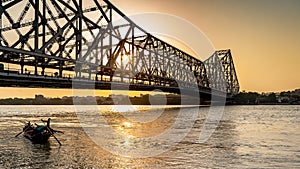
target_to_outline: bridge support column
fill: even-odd
[[[38,51],[39,49],[39,0],[36,0],[35,3],[34,7],[35,13],[35,17],[33,25],[34,29],[34,48],[35,52],[40,52]],[[38,73],[38,58],[39,57],[35,56],[35,66],[34,73],[37,77]]]
[[[25,73],[23,72],[24,66],[25,65],[21,65],[21,74]]]
[[[41,75],[44,76],[45,74],[45,67],[43,65]]]
[[[63,75],[63,65],[62,61],[59,61],[59,65],[60,63],[59,68],[59,77],[62,77]]]
[[[21,72],[19,73],[23,74],[24,72],[24,59],[22,58],[20,62]]]
[[[124,74],[123,72],[124,70],[123,60],[124,62],[123,58],[124,56],[122,53],[121,56],[121,72],[120,76],[121,78],[121,82],[123,82]]]
[[[3,8],[2,4],[2,0],[0,2],[0,35],[2,38],[2,17],[3,11],[2,13]],[[0,45],[2,45],[2,40],[0,37]]]
[[[91,78],[91,70],[89,68],[89,78],[88,76],[89,80],[93,80]]]

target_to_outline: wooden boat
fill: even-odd
[[[30,140],[34,143],[38,143],[41,144],[46,143],[51,135],[52,135],[47,128],[47,126],[34,126],[29,122],[28,122],[23,129],[24,135],[23,133],[24,137],[25,137]]]
[[[38,125],[36,124],[34,125],[29,122],[27,123],[23,129],[23,131],[16,136],[16,137],[23,132],[24,137],[25,137],[30,140],[34,143],[42,144],[47,143],[50,136],[53,136],[60,145],[62,145],[61,144],[58,139],[54,136],[54,133],[58,132],[63,133],[63,132],[55,130],[53,130],[50,126],[50,118],[46,121],[42,120],[43,122],[47,122],[47,125]]]

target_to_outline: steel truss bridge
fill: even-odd
[[[228,97],[239,92],[239,85],[230,49],[217,51],[207,60],[201,61],[164,41],[148,33],[132,21],[116,7],[107,0],[94,0],[0,0],[0,86],[6,86],[64,88],[72,88],[74,82],[80,82],[80,88],[92,86],[97,89],[111,89],[113,84],[115,89],[146,90],[159,89],[166,92],[180,93],[185,90],[191,93],[199,90],[200,94],[210,95],[213,90],[217,93],[226,93]],[[121,22],[113,23],[117,18],[122,18]],[[90,7],[84,7],[86,2]]]

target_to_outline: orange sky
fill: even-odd
[[[300,81],[299,77],[300,67],[300,55],[298,51],[300,44],[300,0],[209,0],[129,0],[111,0],[111,2],[128,15],[146,12],[158,12],[170,14],[183,18],[193,24],[205,33],[212,42],[216,49],[231,49],[239,79],[241,90],[262,92],[292,90],[300,87]],[[0,88],[1,93],[0,97],[33,97],[35,93],[42,94],[51,97],[72,94],[71,90],[60,90],[28,89]]]
[[[205,33],[212,42],[216,49],[231,49],[233,55],[237,73],[240,82],[241,90],[263,92],[274,91],[293,90],[300,87],[300,54],[298,51],[300,44],[300,0],[209,0],[163,0],[129,0],[121,1],[113,0],[111,1],[128,14],[147,12],[160,12],[175,15],[181,17],[194,24]]]

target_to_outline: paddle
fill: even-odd
[[[62,131],[55,130],[51,128],[49,129],[51,129],[53,133],[59,133],[64,134],[64,132]]]
[[[59,141],[51,130],[51,128],[50,130],[48,126],[46,126],[47,130],[50,132],[51,136],[53,136],[57,142],[58,142],[61,147],[62,145],[60,141]]]
[[[49,125],[48,127],[48,123],[47,124],[48,128],[54,133],[60,133],[65,134],[63,133],[65,132],[56,130],[52,129]],[[41,120],[44,124],[45,126],[45,122],[48,122],[46,121],[42,119]]]
[[[46,121],[42,119],[40,120],[44,123],[47,122],[46,129],[50,132],[51,136],[53,136],[57,142],[58,142],[60,146],[62,145],[60,141],[55,137],[57,136],[55,136],[53,131],[56,131],[51,128],[50,127],[50,120],[51,120],[49,117],[47,121]]]
[[[16,137],[17,137],[25,131],[22,131],[15,136]]]
[[[16,137],[17,137],[25,131],[30,127],[31,127],[29,122],[29,125],[22,131],[15,136]]]

